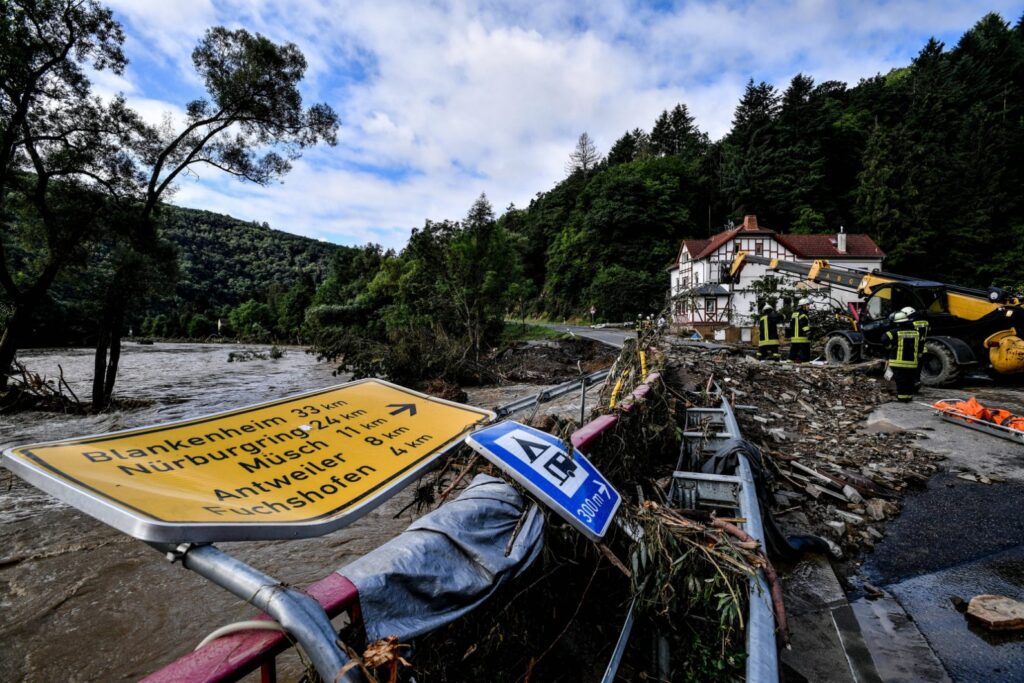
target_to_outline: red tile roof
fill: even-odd
[[[836,248],[836,234],[818,234],[806,235],[780,234],[757,224],[756,216],[747,215],[742,224],[706,239],[683,239],[677,261],[681,260],[683,247],[693,260],[703,259],[734,238],[741,235],[760,234],[774,238],[798,257],[807,259],[848,258],[882,258],[886,255],[867,234],[847,234],[847,251],[841,252]]]
[[[801,258],[813,259],[824,258],[863,258],[867,259],[882,258],[886,255],[867,234],[846,234],[847,247],[845,252],[839,252],[836,243],[838,237],[834,234],[813,234],[807,235],[779,234],[775,237],[780,243]]]
[[[690,254],[691,259],[700,259],[709,255],[738,235],[742,232],[751,232],[749,231],[743,231],[742,228],[734,228],[715,235],[708,239],[702,240],[685,240],[684,244]]]

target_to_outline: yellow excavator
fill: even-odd
[[[944,386],[957,383],[966,371],[988,371],[1009,376],[1024,372],[1024,306],[1019,298],[1004,290],[994,287],[984,291],[879,271],[865,271],[835,266],[824,260],[802,263],[763,257],[740,251],[729,269],[733,283],[742,269],[749,264],[762,265],[771,273],[780,273],[802,280],[858,293],[860,300],[849,305],[851,328],[832,330],[826,334],[825,357],[830,363],[843,364],[855,362],[861,359],[885,357],[882,341],[885,333],[891,327],[890,314],[909,306],[917,312],[917,318],[927,320],[929,327],[921,369],[921,380],[925,385]]]

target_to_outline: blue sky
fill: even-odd
[[[510,202],[520,206],[564,177],[564,165],[578,135],[587,130],[603,153],[626,129],[649,128],[659,112],[685,101],[701,128],[717,139],[726,132],[747,79],[766,80],[783,89],[796,73],[849,82],[907,64],[931,35],[951,45],[986,12],[995,11],[1014,24],[1024,12],[1022,2],[891,1],[837,2],[798,0],[791,2],[601,2],[486,0],[475,2],[356,0],[106,0],[126,29],[129,67],[121,77],[96,73],[95,89],[106,96],[122,91],[134,107],[155,122],[180,120],[185,102],[202,95],[202,85],[192,70],[190,52],[208,26],[241,27],[299,45],[310,64],[302,90],[307,102],[327,101],[341,116],[338,146],[310,149],[281,182],[265,187],[241,183],[209,168],[181,181],[172,202],[265,222],[278,229],[345,244],[372,242],[401,248],[411,229],[430,219],[461,218],[482,191],[500,213]]]

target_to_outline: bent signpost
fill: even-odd
[[[20,476],[58,498],[140,540],[160,542],[202,542],[310,537],[327,533],[355,520],[402,488],[475,427],[495,419],[491,411],[445,401],[377,379],[367,379],[237,410],[170,424],[7,449],[3,464]]]

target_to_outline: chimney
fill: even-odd
[[[743,222],[743,230],[758,230],[758,226],[757,222],[756,215],[745,215]]]
[[[837,239],[836,243],[838,252],[846,254],[847,250],[847,235],[845,234],[843,226],[840,226],[840,229],[837,235]]]

